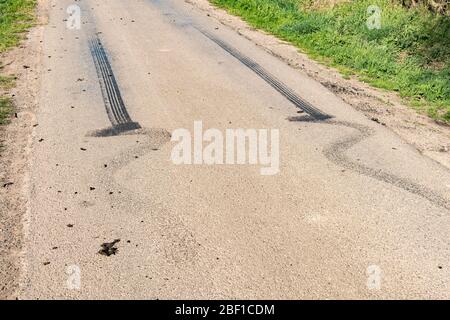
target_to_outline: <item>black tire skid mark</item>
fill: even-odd
[[[272,75],[259,64],[243,54],[230,45],[209,32],[195,26],[196,31],[197,30],[207,38],[212,41],[255,73],[263,80],[298,108],[305,112],[317,121],[331,119],[332,117],[315,107],[310,103],[299,96],[290,88],[278,79]]]
[[[424,198],[428,200],[435,205],[450,210],[450,201],[428,188],[405,178],[399,177],[391,173],[386,172],[380,169],[375,169],[352,160],[346,155],[347,151],[364,140],[374,135],[375,131],[367,126],[350,122],[334,120],[319,121],[306,117],[290,117],[288,121],[303,121],[336,126],[341,126],[355,130],[358,133],[349,135],[332,143],[324,148],[323,153],[329,161],[339,166],[352,171],[372,178],[382,182],[387,183]]]
[[[111,123],[112,127],[100,130],[90,135],[100,137],[117,135],[132,130],[140,129],[141,127],[138,123],[133,121],[129,115],[122,97],[120,91],[119,87],[110,64],[106,53],[103,46],[98,38],[92,38],[89,42],[90,51],[95,65],[107,115]]]
[[[449,201],[428,188],[419,184],[413,182],[408,179],[399,177],[393,174],[380,170],[369,167],[351,160],[345,154],[350,148],[366,139],[374,134],[373,130],[366,126],[344,121],[332,120],[333,117],[321,111],[297,95],[292,90],[277,79],[269,74],[265,69],[254,61],[247,57],[231,46],[209,32],[194,26],[197,30],[224,50],[230,54],[254,72],[297,107],[309,115],[299,120],[292,116],[291,121],[303,121],[320,123],[347,127],[356,130],[358,133],[339,140],[326,147],[323,152],[327,159],[337,165],[361,174],[392,185],[424,198],[435,204],[450,211],[450,205]]]
[[[170,133],[163,129],[152,129],[142,128],[138,123],[131,120],[121,96],[120,91],[111,66],[108,60],[107,55],[99,39],[95,37],[90,40],[89,45],[96,69],[107,114],[112,126],[104,129],[89,132],[87,136],[96,137],[111,137],[121,135],[136,136],[140,140],[138,145],[130,147],[109,159],[106,159],[108,171],[101,175],[100,183],[110,190],[121,190],[120,194],[113,192],[107,202],[113,204],[111,209],[116,210],[122,207],[125,202],[132,204],[132,212],[126,211],[130,218],[148,213],[144,219],[152,219],[152,225],[162,234],[167,233],[167,230],[172,230],[169,235],[165,235],[162,241],[162,247],[167,261],[173,264],[183,262],[192,263],[198,250],[198,245],[193,234],[183,223],[180,218],[161,212],[156,213],[149,212],[145,204],[152,204],[151,195],[136,195],[133,191],[126,188],[115,180],[116,173],[137,159],[157,150],[170,140]]]

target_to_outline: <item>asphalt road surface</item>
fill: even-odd
[[[381,124],[367,119],[318,83],[274,57],[195,7],[182,1],[120,0],[111,1],[89,0],[76,1],[52,1],[43,41],[44,50],[40,100],[32,156],[24,274],[20,298],[93,298],[184,299],[233,298],[256,299],[351,298],[450,298],[450,171],[420,154]],[[213,128],[223,132],[228,128],[279,130],[279,173],[271,175],[261,175],[262,164],[221,165],[189,164],[176,165],[170,158],[175,144],[171,139],[178,128],[194,131],[194,121],[201,121],[204,130]],[[81,28],[67,28],[74,19],[65,10],[74,3],[80,7]]]

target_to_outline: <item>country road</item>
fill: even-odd
[[[442,165],[424,156],[383,125],[368,119],[319,83],[279,59],[191,4],[176,0],[58,1],[50,1],[48,23],[44,28],[39,103],[31,153],[22,278],[18,298],[23,299],[85,298],[90,299],[291,299],[450,298],[450,171]],[[279,163],[213,164],[176,164],[171,157],[176,143],[174,133],[183,128],[194,134],[194,125],[201,122],[203,132],[211,128],[225,135],[226,129],[279,130]],[[76,26],[66,10],[75,3],[80,9],[81,25]]]

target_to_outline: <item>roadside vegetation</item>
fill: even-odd
[[[6,120],[9,115],[11,114],[12,110],[12,101],[8,98],[2,98],[4,97],[0,98],[0,125],[6,124],[7,120]]]
[[[376,87],[398,92],[410,105],[438,120],[450,123],[450,18],[445,4],[438,8],[430,6],[430,1],[358,0],[209,0],[214,4],[240,16],[254,27],[264,30],[294,44],[311,57],[325,64],[336,68],[346,77],[356,75],[362,80]],[[381,9],[378,29],[374,23],[375,11],[369,8],[374,5]]]
[[[0,52],[3,52],[12,47],[17,46],[23,37],[23,33],[31,27],[33,23],[33,12],[35,5],[35,0],[0,0]]]
[[[0,0],[0,55],[2,54],[11,48],[18,45],[24,36],[24,32],[30,28],[34,22],[33,17],[33,12],[35,5],[35,0]],[[0,125],[5,124],[13,109],[13,103],[10,99],[3,96],[8,90],[14,86],[15,77],[11,75],[4,75],[2,62],[0,59]]]

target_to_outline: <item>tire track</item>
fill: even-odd
[[[424,186],[414,182],[406,178],[399,177],[391,173],[386,172],[380,169],[375,169],[352,160],[346,155],[347,151],[364,140],[374,135],[375,131],[367,126],[345,121],[329,120],[321,122],[309,118],[301,117],[290,117],[288,121],[305,121],[329,125],[346,127],[354,130],[358,133],[349,135],[330,144],[322,152],[328,160],[337,165],[344,168],[400,188],[411,193],[422,197],[428,200],[434,204],[450,211],[450,201],[438,194],[434,191]]]
[[[99,39],[97,38],[92,38],[89,42],[90,51],[93,58],[97,73],[105,106],[106,112],[111,123],[112,127],[95,132],[94,136],[111,136],[132,130],[140,129],[141,127],[138,122],[133,122],[127,111],[111,66],[108,60],[107,55]]]
[[[107,170],[100,178],[101,185],[106,186],[106,190],[120,190],[120,194],[116,192],[114,198],[107,200],[112,203],[114,208],[120,212],[124,209],[123,204],[131,205],[133,212],[129,215],[129,219],[134,220],[137,228],[142,223],[149,223],[151,226],[153,240],[158,242],[159,254],[154,260],[172,267],[180,268],[187,267],[195,263],[199,245],[193,231],[185,224],[181,218],[175,215],[166,207],[155,201],[151,193],[137,193],[130,189],[116,178],[117,174],[138,159],[145,157],[154,152],[158,152],[165,145],[170,142],[171,134],[166,129],[153,128],[138,130],[139,138],[139,143],[126,149],[106,160],[108,164]]]
[[[195,27],[197,30],[235,58],[255,73],[297,107],[305,112],[318,121],[332,118],[333,117],[323,112],[299,96],[291,89],[282,82],[273,76],[260,65],[248,57],[244,55],[230,45],[208,32],[198,27]]]
[[[210,33],[197,27],[194,27],[200,32],[253,71],[276,90],[296,106],[309,115],[309,117],[301,117],[301,119],[294,117],[289,121],[303,121],[314,122],[338,126],[342,126],[356,130],[357,134],[350,135],[333,143],[324,149],[323,153],[327,159],[337,165],[358,173],[395,186],[411,193],[422,197],[441,207],[450,210],[450,205],[449,201],[432,190],[424,186],[379,169],[375,169],[356,162],[347,157],[345,154],[351,148],[374,134],[374,130],[366,126],[344,121],[332,120],[332,116],[328,115],[312,105],[300,97],[291,89],[267,72],[264,68],[254,61],[247,57],[231,46]]]

